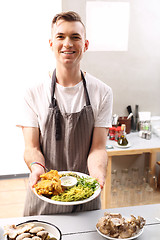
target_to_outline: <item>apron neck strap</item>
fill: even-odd
[[[90,105],[90,101],[89,96],[86,85],[86,81],[83,73],[81,70],[81,75],[83,82],[85,93],[86,105],[89,106]]]
[[[51,89],[51,103],[52,107],[55,107],[56,105],[56,101],[54,97],[56,82],[56,68],[53,72],[52,78]]]
[[[53,73],[52,77],[51,92],[52,90],[51,95],[51,103],[53,107],[56,106],[56,101],[54,97],[56,82],[56,68]],[[85,93],[86,104],[87,106],[90,105],[90,101],[86,85],[86,81],[83,73],[81,70],[81,75],[84,87]]]

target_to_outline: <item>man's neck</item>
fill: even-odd
[[[80,68],[66,68],[64,67],[63,69],[58,67],[57,65],[56,70],[56,72],[57,82],[61,85],[65,87],[70,87],[74,86],[79,83],[82,79],[81,80],[81,75]]]

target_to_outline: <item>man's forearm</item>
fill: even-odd
[[[91,176],[98,179],[99,183],[103,186],[105,182],[106,175],[107,169],[107,159],[108,159],[106,150],[104,149],[97,149],[91,152],[90,153],[88,159],[88,168],[90,176]]]
[[[40,163],[45,166],[45,161],[44,157],[42,153],[39,149],[35,148],[26,148],[24,154],[24,158],[25,162],[30,170],[31,172],[31,163],[36,162]]]

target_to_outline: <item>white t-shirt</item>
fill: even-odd
[[[33,127],[39,127],[41,132],[42,137],[44,133],[44,129],[50,103],[51,97],[51,79],[52,78],[48,77],[48,81],[46,81],[31,88],[27,89],[20,111],[20,116],[16,126]],[[86,84],[90,100],[94,115],[95,122],[93,127],[103,127],[107,128],[112,126],[112,110],[113,98],[112,89],[107,85],[98,79],[87,73],[85,74]],[[57,100],[59,108],[62,113],[72,113],[79,112],[87,104],[85,99],[83,82],[82,81],[73,87],[64,87],[56,82],[55,95],[54,95]]]

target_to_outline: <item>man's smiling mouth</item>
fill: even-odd
[[[70,52],[66,51],[61,51],[61,53],[66,54],[74,54],[76,52],[74,51],[68,51]]]

